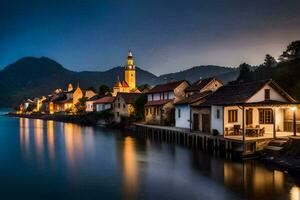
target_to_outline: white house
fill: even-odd
[[[180,81],[172,82],[164,84],[160,84],[153,87],[150,91],[146,93],[147,95],[147,102],[145,106],[145,119],[146,123],[151,124],[174,125],[175,119],[174,113],[175,109],[174,103],[175,103],[185,98],[185,89],[191,85],[185,80]]]
[[[97,112],[101,112],[105,110],[112,109],[112,105],[114,100],[114,97],[108,96],[104,96],[106,97],[103,97],[95,101],[94,100],[94,105],[95,109]]]
[[[209,97],[205,102],[198,106],[200,108],[210,108],[210,119],[209,124],[211,131],[217,132],[225,137],[240,140],[245,140],[253,138],[271,138],[292,135],[300,131],[300,113],[298,107],[298,102],[293,98],[272,80],[265,80],[253,82],[227,85],[222,87]],[[195,119],[193,119],[193,123],[195,123]]]
[[[193,114],[196,111],[193,111],[193,107],[198,105],[204,102],[206,98],[210,96],[213,93],[210,91],[206,91],[204,92],[198,93],[192,94],[194,95],[189,96],[184,99],[180,101],[175,104],[175,126],[181,128],[186,128],[194,130],[198,130],[203,131],[202,128],[202,127],[200,124],[196,125],[193,126],[191,118],[192,118]],[[200,129],[199,126],[200,125],[201,127]]]

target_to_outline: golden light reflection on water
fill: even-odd
[[[55,160],[55,152],[54,135],[54,122],[52,121],[47,121],[47,141],[49,156],[52,162]]]
[[[19,120],[20,128],[19,126],[20,138],[20,143],[22,154],[26,157],[30,156],[29,155],[29,124],[29,119],[25,118],[20,118]]]
[[[44,135],[43,128],[43,121],[38,119],[36,120],[34,120],[34,136],[35,148],[36,152],[37,160],[40,164],[42,164],[44,157],[44,142],[43,133]]]
[[[268,196],[271,198],[284,191],[284,184],[285,182],[284,177],[284,173],[276,170],[273,171],[266,168],[257,166],[251,162],[239,163],[233,163],[229,161],[224,161],[224,183],[226,187],[233,188],[239,188],[243,190],[247,195],[252,197],[258,199]],[[271,190],[273,192],[270,194]]]
[[[79,161],[82,157],[83,145],[82,138],[81,127],[78,126],[73,124],[67,123],[65,124],[64,125],[64,135],[65,139],[66,157],[68,164],[71,169],[74,169],[76,166],[76,161]]]
[[[300,191],[299,187],[295,186],[293,186],[290,191],[290,200],[300,200]]]
[[[135,141],[130,137],[126,137],[124,141],[123,154],[123,181],[124,193],[125,199],[132,199],[137,196],[138,184],[138,168],[136,155],[135,148]]]

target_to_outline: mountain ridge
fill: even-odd
[[[2,95],[0,97],[0,107],[4,107],[16,105],[22,100],[26,98],[32,98],[36,96],[46,95],[57,88],[66,88],[69,82],[75,84],[80,83],[81,88],[87,88],[91,86],[98,88],[100,85],[105,84],[111,87],[113,86],[118,76],[122,79],[124,79],[124,67],[116,67],[103,71],[84,71],[78,72],[70,70],[64,67],[59,63],[47,57],[43,56],[38,58],[34,57],[26,57],[22,58],[0,70],[0,90]],[[165,82],[169,80],[168,78],[176,80],[186,79],[191,82],[193,82],[201,77],[206,78],[211,76],[215,76],[226,82],[234,79],[233,77],[238,74],[236,69],[217,66],[196,66],[183,71],[157,76],[148,71],[136,66],[137,85],[148,84],[153,85]]]

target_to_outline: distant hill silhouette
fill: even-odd
[[[214,76],[218,77],[221,80],[225,83],[236,79],[239,73],[238,69],[233,68],[216,66],[212,65],[207,65],[209,66],[198,66],[182,71],[174,73],[165,74],[158,77],[164,80],[172,79],[176,80],[185,79],[191,81],[189,82],[193,82],[200,79],[201,78],[206,78]]]
[[[70,71],[57,62],[46,57],[37,58],[33,57],[25,57],[12,64],[9,65],[0,71],[0,107],[4,107],[15,106],[22,100],[26,98],[31,98],[51,93],[56,88],[66,88],[71,81],[75,86],[78,82],[82,88],[87,88],[91,86],[98,88],[100,85],[105,84],[111,87],[113,86],[118,76],[122,79],[124,79],[124,67],[115,67],[109,70],[101,72],[88,71],[80,72]],[[149,72],[137,67],[137,84],[140,85],[147,83],[150,85],[166,82],[168,77],[176,80],[185,79],[192,82],[200,78],[200,77],[205,78],[212,76],[216,76],[225,82],[235,80],[238,73],[237,69],[214,66],[200,66],[179,72],[157,76]]]

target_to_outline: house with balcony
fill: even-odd
[[[155,86],[147,92],[147,102],[145,106],[145,121],[147,124],[168,125],[175,125],[175,103],[185,98],[185,89],[190,86],[189,82],[185,80],[180,81],[172,82],[164,84],[160,84]]]

